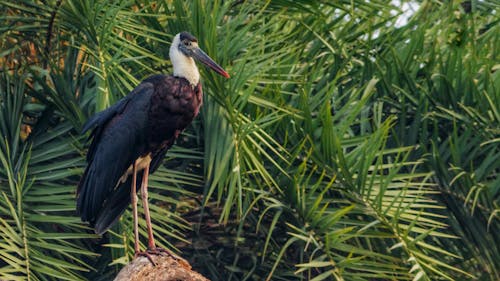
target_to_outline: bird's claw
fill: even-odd
[[[140,256],[144,256],[145,257],[150,261],[153,266],[156,266],[156,264],[152,258],[151,254],[153,254],[148,251],[150,250],[147,250],[145,251],[136,252],[134,255],[134,258],[136,258]]]
[[[157,255],[161,255],[165,254],[170,256],[175,257],[175,254],[174,254],[170,251],[166,249],[158,247],[154,247],[156,248],[148,248],[147,251],[148,253]]]
[[[149,248],[145,251],[141,252],[137,252],[134,257],[141,256],[146,256],[153,266],[157,266],[156,265],[152,258],[152,255],[166,255],[171,257],[177,261],[182,267],[190,269],[191,267],[189,263],[184,259],[178,256],[169,250],[163,248],[158,247],[154,248]]]

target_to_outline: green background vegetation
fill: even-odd
[[[205,96],[202,112],[169,152],[163,165],[151,178],[150,199],[158,244],[178,251],[198,271],[213,280],[500,280],[499,172],[500,168],[500,5],[498,1],[418,1],[419,7],[403,26],[395,25],[402,10],[385,0],[345,0],[331,1],[281,0],[267,1],[96,1],[88,0],[1,1],[0,21],[0,271],[0,280],[109,280],[133,255],[131,212],[127,212],[113,230],[100,238],[75,215],[75,188],[85,166],[86,138],[78,133],[88,117],[119,100],[151,73],[171,73],[168,51],[173,35],[186,29],[199,38],[200,46],[233,76],[228,81],[201,66]],[[140,220],[142,242],[146,241],[144,219]]]

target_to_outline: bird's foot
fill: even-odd
[[[149,249],[145,251],[140,251],[135,253],[134,255],[134,259],[135,258],[142,256],[145,257],[150,261],[153,266],[156,266],[156,264],[153,259],[152,256],[153,253],[150,252]]]
[[[191,269],[191,267],[189,263],[186,260],[170,251],[170,250],[158,247],[157,247],[153,249],[148,249],[147,251],[151,253],[162,255],[167,255],[171,257],[177,261],[182,267],[189,269]]]
[[[137,252],[134,257],[143,256],[147,257],[150,262],[151,262],[153,266],[157,266],[156,265],[152,258],[152,255],[166,255],[171,257],[177,261],[182,267],[190,269],[191,267],[189,263],[184,259],[175,254],[169,250],[163,248],[157,247],[153,248],[149,248],[145,251],[141,252]]]
[[[148,253],[158,255],[168,255],[174,257],[176,257],[176,255],[172,252],[169,250],[160,247],[157,247],[153,248],[148,248],[147,251]]]

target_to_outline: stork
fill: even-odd
[[[197,115],[202,104],[202,90],[199,71],[195,63],[195,59],[228,79],[228,73],[199,48],[197,39],[187,32],[181,32],[174,37],[169,53],[173,68],[173,75],[154,75],[144,80],[131,92],[112,106],[90,118],[83,128],[83,133],[93,128],[91,135],[92,141],[87,154],[87,166],[78,186],[77,193],[77,213],[94,228],[96,233],[103,234],[118,220],[131,202],[132,204],[134,227],[134,247],[135,255],[146,254],[160,250],[155,244],[148,204],[148,175],[158,168],[168,149],[172,146],[179,135],[192,121]],[[137,194],[139,183],[148,235],[148,251],[141,252],[139,247],[137,201]]]

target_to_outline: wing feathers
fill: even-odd
[[[142,83],[130,94],[116,105],[98,114],[84,125],[84,131],[94,127],[93,138],[87,157],[89,163],[78,188],[77,211],[81,216],[83,221],[95,222],[97,216],[103,207],[105,201],[111,194],[119,179],[127,169],[145,150],[145,134],[148,127],[148,112],[154,88],[151,83]]]

